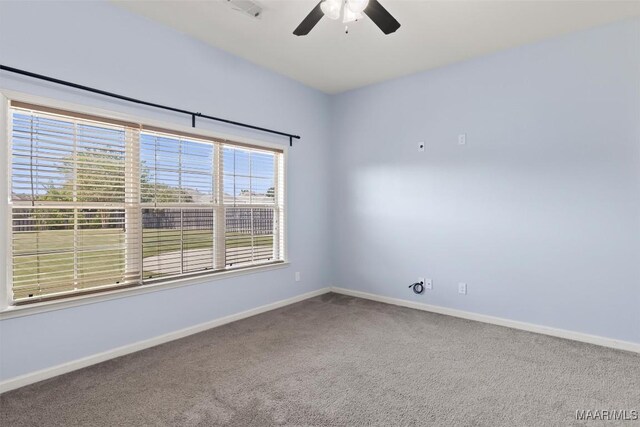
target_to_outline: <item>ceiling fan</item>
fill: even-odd
[[[333,20],[339,19],[342,13],[344,25],[362,18],[366,15],[382,30],[384,34],[389,34],[394,32],[400,27],[400,23],[376,0],[321,0],[315,7],[305,18],[294,31],[293,34],[297,36],[303,36],[308,34],[320,20],[324,15]]]

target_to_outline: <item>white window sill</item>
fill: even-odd
[[[0,320],[25,316],[52,311],[64,309],[72,307],[127,297],[179,287],[195,285],[243,275],[253,274],[266,271],[280,269],[289,267],[290,263],[287,261],[274,264],[262,265],[198,276],[181,278],[164,282],[154,283],[121,289],[116,289],[109,291],[85,295],[81,295],[64,299],[47,301],[17,306],[8,306],[0,311]]]

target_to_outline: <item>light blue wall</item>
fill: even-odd
[[[334,221],[334,285],[368,292],[640,343],[640,21],[634,20],[589,30],[342,94],[332,100],[334,144],[339,153],[332,164]],[[411,293],[407,286],[420,276],[434,279],[434,289],[419,297]],[[457,282],[468,283],[468,296],[457,295]],[[457,134],[467,133],[467,146],[457,146]],[[426,153],[417,152],[417,141],[426,141]]]
[[[140,98],[300,134],[303,139],[290,150],[288,174],[289,268],[41,314],[0,321],[0,380],[38,370],[307,292],[330,285],[328,246],[328,137],[329,98],[323,94],[111,5],[101,2],[0,2],[0,63]],[[2,73],[0,89],[10,89],[189,126],[190,119],[80,93]],[[202,121],[199,127],[286,144],[287,140],[225,127],[215,127]],[[302,282],[294,282],[294,271],[302,272]],[[7,231],[0,228],[1,239]]]
[[[630,21],[571,35],[330,97],[108,4],[89,2],[0,2],[0,62],[125,94],[302,134],[303,138],[290,152],[288,184],[290,268],[0,321],[0,381],[180,329],[333,284],[365,291],[640,343],[640,21]],[[0,87],[186,125],[188,119],[78,93],[2,73]],[[416,297],[406,287],[420,275],[434,279],[434,290]],[[199,126],[285,144],[283,140],[204,123]],[[456,289],[458,281],[468,282],[469,295],[459,296]],[[456,145],[457,134],[468,134],[468,146]],[[426,152],[418,155],[416,144],[425,140]],[[294,282],[294,271],[302,271],[302,282]]]

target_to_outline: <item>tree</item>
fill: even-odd
[[[58,169],[64,181],[61,186],[52,179],[46,186],[46,193],[34,197],[37,201],[70,202],[76,201],[80,203],[84,202],[121,204],[125,202],[126,192],[126,165],[124,155],[105,152],[101,150],[87,150],[76,153],[75,160],[71,157],[64,159]],[[142,163],[140,177],[140,201],[144,203],[166,203],[191,202],[194,198],[184,190],[162,182],[151,181],[149,167]],[[94,223],[98,226],[103,227],[107,224],[110,214],[106,209],[86,209],[87,215],[82,222],[86,224]],[[68,216],[65,211],[58,209],[50,209],[47,217],[63,219]]]

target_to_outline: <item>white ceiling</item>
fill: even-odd
[[[554,36],[635,16],[640,16],[640,0],[625,1],[609,0],[590,1],[568,0],[527,1],[523,0],[446,0],[436,1],[414,0],[380,0],[381,4],[403,25],[396,33],[386,36],[367,18],[349,26],[349,35],[345,34],[342,23],[323,18],[308,36],[296,37],[291,33],[319,0],[258,0],[264,9],[261,19],[253,19],[231,9],[225,0],[171,0],[167,1],[129,0],[116,3],[131,11],[170,26],[191,36],[328,93],[337,93],[382,81]]]

